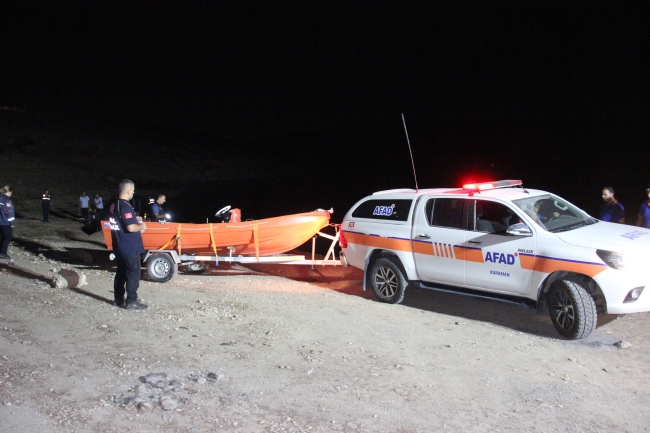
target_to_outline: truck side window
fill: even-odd
[[[425,208],[428,223],[432,226],[436,226],[461,229],[462,225],[463,207],[464,199],[452,198],[435,198],[428,201]]]
[[[500,203],[484,200],[477,200],[475,206],[474,230],[476,231],[499,234],[506,234],[507,227],[520,221],[511,209]]]
[[[362,203],[352,212],[352,217],[384,220],[401,221],[407,221],[410,211],[412,203],[412,200],[399,199],[373,199]]]

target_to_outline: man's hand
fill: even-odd
[[[142,221],[140,221],[137,223],[126,226],[126,230],[129,232],[134,232],[141,231],[146,229],[146,223]]]

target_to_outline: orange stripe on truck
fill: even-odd
[[[483,253],[481,249],[466,248],[460,247],[455,247],[456,251],[456,257],[463,260],[475,262],[480,263],[484,263]],[[459,251],[463,251],[460,253],[459,255]]]
[[[413,245],[413,252],[415,253],[429,255],[436,255],[431,243],[429,242],[415,242],[414,240]]]
[[[483,250],[476,248],[470,248],[434,242],[411,241],[407,239],[397,239],[349,232],[345,231],[345,237],[348,243],[400,251],[412,251],[417,254],[422,254],[480,263],[484,263]],[[566,271],[578,273],[593,277],[607,269],[607,265],[601,264],[525,254],[519,254],[520,268],[549,274],[558,271]]]
[[[411,242],[407,239],[399,239],[368,235],[361,234],[357,233],[345,232],[345,237],[348,244],[352,243],[362,245],[380,248],[403,251],[411,251]]]
[[[540,256],[533,256],[521,254],[519,256],[521,267],[524,269],[532,270],[549,274],[558,271],[568,271],[582,274],[593,277],[607,269],[608,266],[595,263],[582,262],[555,258]]]

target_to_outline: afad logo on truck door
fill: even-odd
[[[485,262],[497,263],[499,264],[514,265],[515,261],[515,257],[516,253],[514,254],[507,254],[496,252],[487,252],[485,258],[484,257]]]
[[[390,205],[392,206],[376,206],[373,212],[373,215],[388,216],[392,215],[394,210],[395,204]]]
[[[516,253],[512,254],[507,254],[496,252],[487,252],[485,258],[485,262],[495,263],[509,265],[514,265],[515,261],[515,256],[519,254]],[[510,277],[510,273],[499,270],[490,270],[490,275],[495,275],[507,277]]]

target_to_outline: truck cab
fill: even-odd
[[[615,314],[650,311],[650,295],[643,293],[650,280],[644,273],[641,257],[650,258],[650,230],[599,221],[565,200],[546,191],[527,189],[518,180],[505,180],[450,188],[414,190],[403,189],[377,192],[359,201],[344,217],[341,228],[341,245],[347,261],[365,272],[364,289],[370,287],[381,302],[400,303],[409,287],[438,288],[482,296],[521,301],[533,305],[540,311],[548,309],[554,325],[561,335],[571,339],[587,337],[595,328],[598,312]]]

